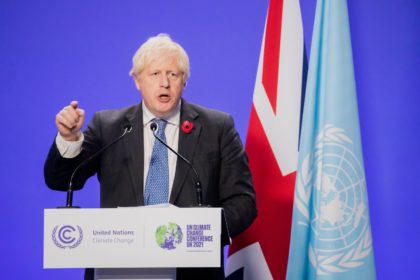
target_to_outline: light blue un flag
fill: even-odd
[[[287,279],[356,279],[376,279],[366,187],[361,144],[349,24],[346,0],[318,0],[316,11],[301,133],[298,170],[296,180],[291,240],[287,275]]]

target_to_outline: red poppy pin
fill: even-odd
[[[183,122],[181,126],[182,131],[186,133],[187,134],[189,134],[194,127],[194,124],[191,122],[187,120]]]

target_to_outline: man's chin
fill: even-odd
[[[170,115],[175,111],[176,107],[172,107],[174,106],[163,109],[160,109],[156,112],[155,116],[161,118],[165,118],[169,116]]]

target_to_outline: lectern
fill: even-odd
[[[44,268],[159,268],[182,267],[221,267],[221,252],[222,208],[178,208],[174,206],[157,208],[141,207],[89,209],[45,209],[44,214]]]

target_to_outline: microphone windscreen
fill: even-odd
[[[124,125],[123,128],[127,133],[130,133],[132,131],[132,127],[133,128],[131,124],[128,123]]]
[[[157,127],[157,124],[154,122],[152,122],[150,126],[150,127],[152,131],[156,131]]]

